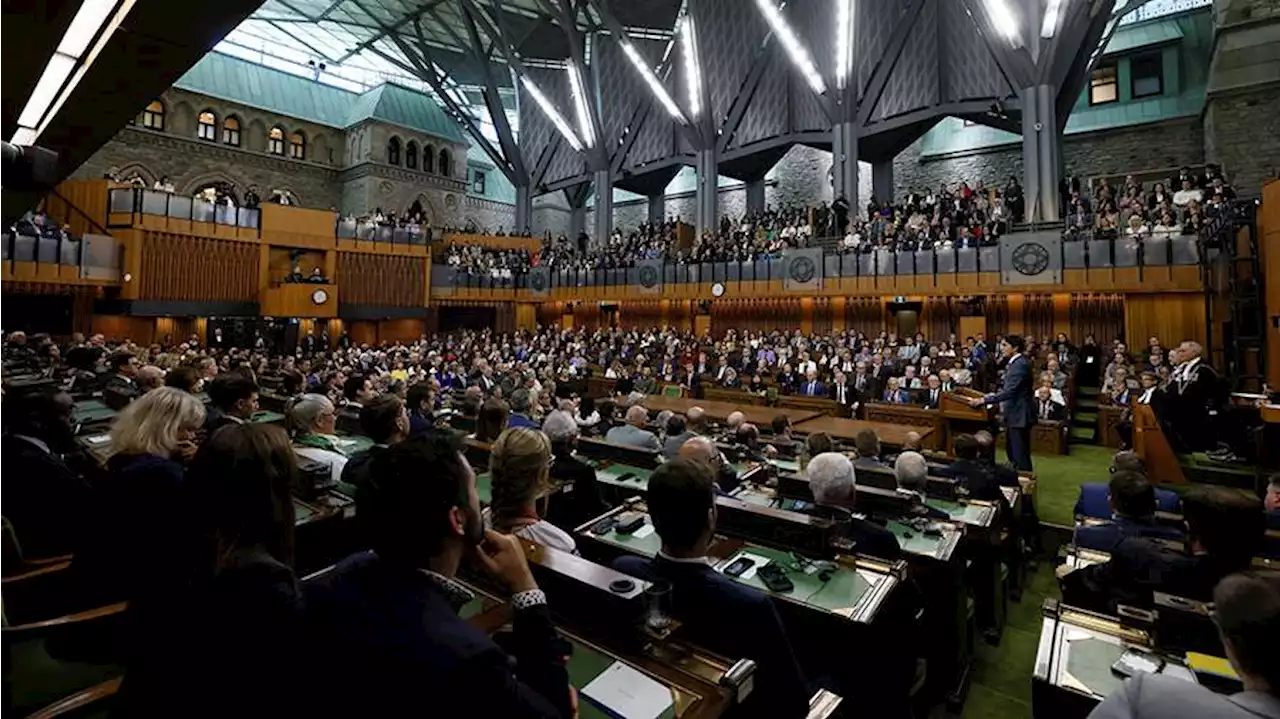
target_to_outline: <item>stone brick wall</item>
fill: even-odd
[[[1280,87],[1273,86],[1255,91],[1222,95],[1209,99],[1204,116],[1204,156],[1206,161],[1221,165],[1229,180],[1242,196],[1260,196],[1264,181],[1280,176]]]
[[[647,199],[625,203],[614,203],[614,226],[626,232],[637,227],[648,220],[648,204]]]
[[[476,226],[494,233],[500,229],[509,234],[515,232],[515,209],[514,205],[467,196],[461,214],[463,226],[470,222],[474,222]]]
[[[149,184],[166,175],[179,193],[190,194],[214,181],[230,182],[241,192],[254,183],[265,200],[273,189],[288,189],[306,207],[338,207],[343,204],[343,188],[336,169],[305,161],[291,160],[245,149],[201,141],[191,136],[162,133],[130,126],[122,130],[79,168],[72,177],[77,179],[100,178],[113,166],[126,177],[137,173]]]
[[[1067,173],[1085,178],[1134,170],[1154,170],[1201,164],[1205,161],[1204,129],[1198,118],[1189,118],[1154,124],[1067,136],[1062,147],[1064,169]],[[911,189],[936,188],[942,182],[952,185],[965,180],[971,184],[981,180],[1003,186],[1011,174],[1022,180],[1023,171],[1020,145],[1010,145],[942,157],[921,158],[921,141],[916,141],[894,160],[895,192],[900,195]]]
[[[563,193],[558,192],[539,196],[533,198],[532,231],[535,236],[542,236],[548,232],[554,237],[562,234],[568,235],[570,224],[570,212]]]

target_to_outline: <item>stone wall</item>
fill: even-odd
[[[1280,176],[1280,85],[1245,92],[1224,94],[1211,98],[1207,104],[1204,119],[1204,156],[1206,161],[1221,165],[1229,180],[1241,196],[1260,196],[1264,181]]]
[[[1126,172],[1164,169],[1201,164],[1205,161],[1203,125],[1196,117],[1153,124],[1066,136],[1062,150],[1064,171],[1085,178]],[[1021,145],[1009,145],[939,157],[921,157],[921,141],[917,140],[896,158],[894,164],[895,193],[899,196],[912,189],[937,188],[942,182],[952,186],[962,181],[973,184],[980,180],[1003,187],[1011,174],[1023,179]]]
[[[461,215],[463,227],[470,221],[483,230],[495,232],[500,229],[509,234],[515,232],[515,206],[510,204],[468,196],[465,201]]]
[[[257,185],[264,201],[274,189],[288,190],[306,207],[336,208],[343,204],[343,189],[336,169],[307,161],[292,160],[246,149],[202,141],[194,138],[129,126],[122,130],[79,168],[72,177],[78,179],[102,178],[109,168],[117,168],[125,178],[137,173],[149,184],[166,175],[179,193],[189,195],[213,182],[229,182],[240,192],[252,185]]]
[[[648,221],[648,201],[645,199],[637,201],[631,201],[627,203],[614,203],[614,227],[627,232]]]
[[[536,236],[542,236],[549,232],[553,236],[568,235],[570,227],[570,210],[562,192],[555,192],[533,198],[532,224],[532,233]]]

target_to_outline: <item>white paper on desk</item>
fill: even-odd
[[[86,440],[90,443],[95,445],[104,443],[110,440],[110,434],[102,434],[87,437]]]
[[[650,523],[646,523],[644,526],[633,532],[631,536],[641,539],[645,538],[651,535],[656,531],[654,526]]]
[[[671,693],[666,686],[622,662],[615,662],[582,689],[582,693],[594,702],[611,713],[623,719],[655,719],[674,704]]]

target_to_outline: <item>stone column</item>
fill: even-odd
[[[748,212],[755,211],[763,211],[766,206],[766,182],[764,177],[748,182],[746,188],[746,208]]]
[[[892,202],[894,198],[894,162],[892,157],[872,164],[872,187],[874,198],[880,203]]]
[[[527,228],[532,228],[532,196],[530,188],[526,185],[515,187],[516,193],[514,213],[514,221],[513,234],[520,234]]]
[[[718,223],[718,156],[714,147],[697,151],[696,162],[696,232],[700,237],[704,230],[710,229],[714,232]]]
[[[833,200],[843,196],[849,205],[851,217],[857,214],[858,194],[858,167],[857,130],[855,122],[841,122],[832,127],[832,163]]]
[[[661,194],[648,196],[647,200],[648,216],[648,222],[657,224],[662,223],[665,219],[665,195]]]
[[[1044,221],[1056,221],[1061,218],[1060,209],[1059,184],[1061,177],[1061,136],[1057,129],[1055,105],[1057,92],[1052,85],[1036,85],[1021,91],[1024,185],[1026,203],[1026,218],[1029,222]]]
[[[613,223],[612,178],[610,169],[606,168],[593,172],[593,183],[595,190],[595,205],[592,243],[604,243],[612,232]]]

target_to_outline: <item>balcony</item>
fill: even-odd
[[[18,232],[4,234],[2,238],[3,270],[0,275],[5,280],[63,284],[105,285],[121,283],[121,254],[119,244],[110,236],[89,234],[76,238],[65,236],[39,236]]]

